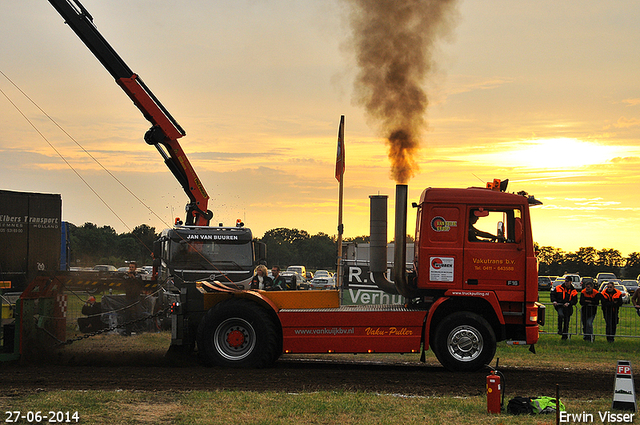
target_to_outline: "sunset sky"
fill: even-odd
[[[258,238],[268,229],[286,227],[336,235],[338,183],[333,177],[339,116],[346,115],[345,237],[368,234],[369,194],[390,194],[389,206],[393,208],[394,182],[390,177],[385,141],[362,107],[354,102],[353,85],[358,70],[350,44],[349,3],[345,0],[236,0],[232,1],[138,0],[82,0],[104,37],[157,96],[188,133],[180,141],[211,197],[209,208],[216,214],[212,223],[231,225],[240,217]],[[623,255],[640,250],[640,47],[640,2],[480,0],[458,1],[449,34],[436,42],[435,68],[423,85],[430,101],[425,118],[428,124],[417,159],[420,169],[409,182],[409,201],[417,201],[424,187],[478,187],[495,178],[510,179],[509,191],[525,190],[545,204],[533,209],[533,236],[538,243],[572,251],[584,246],[619,249]],[[171,224],[176,216],[184,217],[185,195],[154,148],[143,141],[148,122],[46,0],[4,1],[0,18],[0,71],[8,77],[58,124],[146,204],[140,204],[18,91],[4,76],[0,74],[0,115],[1,189],[62,194],[64,219],[78,225],[88,221],[124,232],[144,222],[159,230]],[[119,216],[115,216],[49,146],[50,142]],[[30,119],[43,137],[22,117],[18,109]]]

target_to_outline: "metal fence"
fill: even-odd
[[[626,304],[620,307],[619,314],[619,320],[615,337],[636,338],[640,338],[640,314],[638,314],[636,308],[631,305]],[[546,312],[545,325],[540,328],[540,333],[545,334],[558,334],[558,325],[557,312],[552,303],[543,303],[546,307]],[[573,311],[569,325],[569,336],[583,336],[581,312],[581,305],[575,305]],[[602,310],[599,306],[593,324],[593,336],[602,338],[606,337],[606,326]]]
[[[67,338],[72,338],[83,334],[112,329],[109,333],[116,333],[126,335],[130,333],[157,332],[162,328],[156,313],[160,306],[157,303],[157,292],[150,294],[141,294],[129,299],[122,291],[111,293],[110,291],[105,293],[99,292],[93,294],[82,291],[65,291],[68,300],[66,311]],[[93,309],[85,310],[86,302],[91,296],[99,306],[97,310]]]

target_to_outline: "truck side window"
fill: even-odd
[[[491,210],[480,208],[470,209],[469,216],[468,238],[470,242],[486,242],[509,243],[516,243],[516,218],[521,218],[521,212],[517,209]]]
[[[479,209],[472,209],[469,215],[469,230],[468,228],[469,241],[474,242],[490,242],[496,240],[497,236],[486,231],[482,229],[481,223],[478,223],[481,217],[488,217],[490,212],[485,210]]]

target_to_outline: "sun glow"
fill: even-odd
[[[587,142],[569,138],[556,138],[554,139],[543,139],[520,142],[516,148],[508,152],[509,161],[512,165],[533,168],[551,168],[555,169],[583,167],[603,163],[623,153],[624,148],[616,146],[608,146],[593,142]]]
[[[609,146],[594,142],[583,141],[571,138],[555,138],[553,139],[541,139],[504,143],[497,145],[493,152],[474,155],[474,161],[479,160],[487,164],[497,164],[534,169],[544,169],[565,170],[569,168],[580,168],[608,162],[617,157],[633,156],[638,154],[634,149],[622,146]]]

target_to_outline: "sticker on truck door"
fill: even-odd
[[[430,257],[430,268],[429,277],[430,281],[441,282],[454,282],[454,258],[448,257]]]

